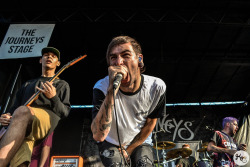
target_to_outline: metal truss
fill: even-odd
[[[64,23],[71,22],[103,23],[115,23],[113,22],[122,23],[190,23],[195,24],[200,23],[207,24],[205,23],[220,24],[224,24],[240,26],[247,26],[250,24],[248,10],[229,10],[227,9],[223,10],[207,9],[203,10],[199,9],[180,9],[182,10],[174,9],[163,9],[159,8],[149,9],[130,9],[122,8],[124,9],[114,8],[73,8],[59,8],[57,9],[53,9],[53,13],[48,9],[43,10],[33,9],[28,9],[10,10],[6,9],[0,11],[0,23],[12,23],[25,22],[32,23],[51,22],[55,23],[60,22]]]

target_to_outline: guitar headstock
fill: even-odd
[[[87,55],[83,55],[81,56],[80,56],[72,60],[63,66],[67,67],[66,68],[71,66],[78,62],[79,61],[85,58]]]
[[[74,64],[83,59],[88,55],[81,55],[83,56],[79,56],[79,57],[74,59],[74,60],[71,61],[70,66],[74,65]]]

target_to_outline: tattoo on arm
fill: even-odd
[[[111,112],[113,109],[113,105],[111,105],[104,103],[105,111],[106,116],[106,120],[104,121],[109,122],[111,118]],[[110,108],[110,109],[109,110],[109,108]]]
[[[108,113],[109,107],[110,106],[104,103],[105,111],[106,116],[106,120],[104,121],[109,122],[109,118],[110,119],[108,114],[110,113]]]
[[[219,148],[213,145],[212,147],[211,145],[212,150],[215,152],[220,153],[224,153],[226,150],[223,148]]]
[[[93,132],[91,133],[96,134],[97,132],[97,127],[95,122],[93,122]]]
[[[99,129],[102,131],[106,130],[107,128],[111,126],[111,121],[110,123],[104,124],[101,125],[103,126]]]
[[[131,143],[130,145],[137,142],[137,141],[141,139],[140,135],[141,137],[141,132],[139,132],[134,138]]]
[[[99,121],[99,130],[102,134],[103,137],[105,135],[103,131],[104,131],[108,128],[111,127],[112,120],[111,119],[111,112],[113,108],[113,105],[109,105],[104,103],[105,113],[102,115],[100,120]],[[97,131],[97,127],[96,124],[94,124],[96,128],[96,132]],[[106,123],[103,123],[104,122]]]

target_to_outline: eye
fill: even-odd
[[[121,56],[124,58],[128,58],[132,55],[128,54],[130,53],[126,53]]]
[[[116,56],[110,56],[110,60],[115,60],[116,58]]]

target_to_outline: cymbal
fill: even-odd
[[[189,148],[179,148],[177,149],[171,150],[168,152],[167,153],[167,157],[172,158],[176,158],[180,156],[182,156],[182,158],[184,158],[190,156],[192,154],[192,150]]]
[[[169,149],[174,148],[176,144],[172,142],[168,141],[160,141],[162,142],[157,142],[157,149],[159,150],[165,149]],[[153,148],[155,148],[156,150],[156,145],[154,144]]]
[[[207,146],[206,146],[204,147],[203,147],[197,150],[197,152],[206,152],[207,150]]]

